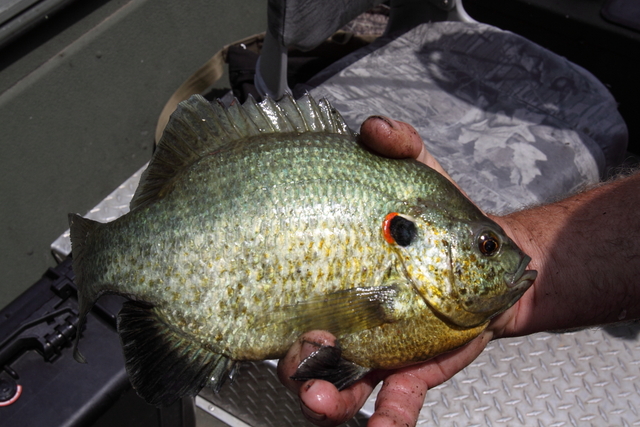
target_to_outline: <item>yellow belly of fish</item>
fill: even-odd
[[[455,349],[464,345],[476,337],[486,328],[487,324],[468,329],[457,328],[441,320],[428,310],[420,315],[347,336],[340,340],[343,351],[342,356],[348,360],[362,366],[378,369],[387,369],[396,368],[427,360],[438,355]]]

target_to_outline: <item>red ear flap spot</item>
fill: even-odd
[[[391,220],[399,214],[395,212],[392,213],[389,213],[385,218],[383,222],[382,227],[383,235],[386,241],[391,244],[395,244],[396,242],[392,235],[391,234]]]
[[[416,225],[412,218],[393,212],[395,213],[389,213],[385,218],[383,222],[383,234],[386,241],[392,244],[404,247],[409,246],[414,240],[418,233]]]

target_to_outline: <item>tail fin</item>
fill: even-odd
[[[79,319],[78,330],[74,343],[74,358],[81,363],[86,363],[86,360],[78,349],[79,339],[86,322],[86,317],[99,295],[98,291],[88,279],[85,271],[83,270],[87,237],[91,235],[94,230],[101,225],[99,222],[84,218],[76,214],[69,214],[70,235],[72,246],[73,269],[75,276],[75,282],[78,288]]]

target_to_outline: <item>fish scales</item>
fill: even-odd
[[[364,150],[329,104],[312,101],[252,104],[230,110],[212,106],[198,97],[185,102],[173,117],[132,203],[132,212],[108,224],[97,225],[74,215],[71,219],[73,251],[83,317],[100,294],[117,293],[143,304],[124,308],[119,325],[129,372],[137,391],[153,403],[165,403],[185,393],[191,394],[206,384],[218,389],[234,361],[281,358],[295,339],[309,329],[327,329],[339,337],[343,358],[357,368],[346,381],[351,383],[372,368],[393,368],[420,361],[460,346],[479,334],[491,317],[510,306],[534,280],[524,269],[529,259],[445,178],[413,160],[389,160]],[[164,369],[161,361],[144,373],[152,351],[140,345],[156,334],[174,344],[152,349],[166,351],[168,360],[178,359],[191,374],[186,381],[200,381],[195,385],[184,385],[179,394],[169,390],[176,385],[149,386],[152,369]],[[500,238],[502,260],[495,267],[478,252],[479,237]],[[151,332],[139,329],[140,318],[155,326]],[[166,347],[181,348],[180,358]],[[489,269],[496,283],[484,279]],[[384,219],[399,212],[402,219]],[[506,284],[504,273],[515,279]]]
[[[377,256],[370,250],[382,238],[378,232],[380,219],[388,212],[402,207],[407,190],[398,191],[388,185],[386,181],[399,178],[381,168],[376,168],[379,159],[371,154],[372,165],[361,161],[359,166],[380,173],[367,183],[359,182],[354,153],[361,151],[352,141],[326,141],[322,144],[305,137],[266,144],[260,140],[246,142],[251,156],[235,158],[233,152],[223,158],[209,158],[183,177],[184,188],[177,186],[164,200],[164,205],[152,205],[145,211],[134,212],[125,220],[113,222],[103,230],[106,236],[135,236],[135,241],[122,241],[118,251],[108,250],[117,259],[96,261],[96,264],[112,266],[102,279],[110,283],[130,283],[129,293],[152,304],[161,305],[166,301],[181,304],[166,316],[168,321],[191,331],[198,336],[221,335],[226,338],[215,345],[226,345],[225,351],[236,358],[246,358],[247,354],[230,352],[229,348],[242,349],[247,341],[257,341],[258,347],[264,349],[263,331],[254,329],[258,338],[232,333],[246,324],[249,331],[256,326],[240,315],[251,316],[251,311],[242,313],[243,309],[263,312],[344,287],[370,283],[377,266],[390,262],[391,251],[381,250]],[[345,243],[345,237],[359,229],[362,221],[374,222],[369,228],[374,234],[358,234]],[[332,165],[323,169],[308,159],[334,158]],[[290,172],[264,177],[264,171],[271,168],[277,171],[286,163]],[[282,352],[290,341],[275,337],[276,352]],[[189,309],[195,306],[218,307],[214,314]],[[154,253],[153,246],[159,240],[165,244],[162,252]],[[214,286],[203,286],[202,278],[216,278]],[[144,216],[144,227],[131,228],[132,224],[138,224],[138,216]],[[313,255],[321,241],[324,248],[321,257]],[[207,200],[217,200],[214,206],[199,206]],[[248,164],[258,165],[254,172],[246,173]],[[272,356],[270,352],[254,356],[259,359]],[[314,280],[320,273],[325,278],[320,281]],[[270,261],[264,260],[264,254],[269,254]],[[211,177],[211,170],[220,171]],[[307,145],[315,142],[313,149]]]

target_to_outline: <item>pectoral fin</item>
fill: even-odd
[[[319,379],[331,382],[341,391],[365,376],[372,369],[366,368],[346,360],[341,357],[342,350],[338,347],[326,346],[320,346],[318,350],[313,353],[300,363],[295,373],[291,378],[298,381],[304,381],[312,379]]]
[[[381,287],[360,287],[337,291],[284,307],[274,313],[269,314],[264,324],[280,323],[284,322],[302,333],[311,330],[326,330],[339,337],[345,335],[380,326],[393,321],[393,303],[398,291],[395,285]]]

